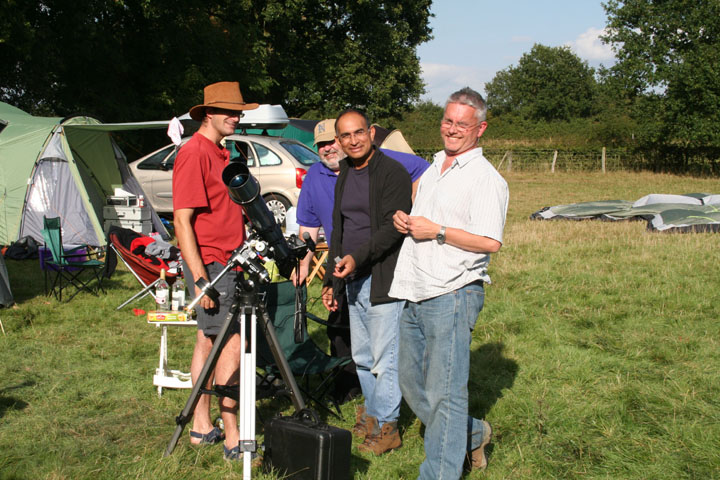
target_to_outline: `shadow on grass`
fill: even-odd
[[[45,292],[46,284],[45,273],[41,268],[38,258],[31,258],[22,260],[5,259],[10,281],[10,286],[14,300],[19,305],[38,297],[44,297],[49,301],[60,303],[55,300],[52,296],[48,296]],[[125,288],[125,281],[121,276],[125,271],[115,270],[110,278],[103,278],[102,283],[103,288],[107,291],[118,289]],[[54,273],[50,272],[47,282],[51,284]],[[68,289],[68,295],[73,294],[75,290],[71,285]],[[137,292],[143,287],[137,282]],[[94,286],[96,281],[93,279],[90,283]],[[101,291],[99,295],[105,295]]]
[[[11,410],[24,410],[28,405],[28,403],[16,397],[10,396],[6,396],[5,394],[11,391],[35,385],[35,382],[31,381],[26,381],[19,384],[0,389],[0,419],[4,416],[6,411]]]
[[[519,370],[518,364],[513,360],[503,356],[504,344],[500,342],[483,344],[471,352],[470,365],[470,377],[468,387],[470,399],[469,411],[471,415],[477,418],[485,418],[493,406],[503,394],[503,390],[511,388]]]
[[[40,296],[44,296],[44,275],[37,258],[32,259],[19,260],[7,259],[5,260],[10,282],[10,286],[15,302],[19,305],[24,302]]]
[[[350,478],[355,478],[356,473],[367,473],[371,462],[370,461],[355,454],[351,454]]]
[[[28,403],[18,398],[10,396],[4,396],[0,395],[0,419],[4,416],[6,411],[11,410],[22,410],[28,406]]]

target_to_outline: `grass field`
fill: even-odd
[[[713,234],[661,234],[646,232],[644,223],[542,222],[527,220],[530,214],[545,206],[603,199],[633,200],[650,193],[720,193],[720,180],[640,173],[546,174],[513,172],[507,175],[511,196],[504,246],[492,261],[486,304],[475,329],[471,349],[471,413],[486,417],[496,429],[488,471],[469,474],[467,478],[510,479],[576,478],[591,479],[720,479],[720,236]],[[191,448],[185,433],[171,458],[160,458],[190,391],[167,391],[159,398],[152,384],[160,331],[126,309],[117,313],[114,308],[137,288],[128,272],[119,272],[108,282],[109,294],[99,299],[85,294],[62,306],[42,295],[43,282],[36,261],[6,261],[18,307],[0,311],[7,336],[0,336],[0,479],[215,479],[240,477],[242,466],[223,463],[221,447]],[[419,423],[405,406],[400,421],[405,447],[377,459],[353,450],[353,479],[414,479],[424,456]],[[189,365],[194,335],[190,328],[170,331],[170,365],[176,368]],[[327,420],[348,429],[353,424],[355,403],[343,405],[344,421]],[[289,409],[289,403],[268,402],[261,405],[264,416]],[[254,478],[278,478],[255,471]],[[309,294],[317,295],[317,283]]]

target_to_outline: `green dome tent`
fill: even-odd
[[[107,244],[103,228],[103,207],[108,196],[113,196],[117,187],[136,195],[144,195],[141,187],[130,171],[124,154],[112,139],[111,132],[115,131],[167,127],[168,121],[119,124],[103,124],[93,118],[82,116],[59,118],[36,117],[0,101],[0,245],[8,245],[20,238],[31,236],[39,243],[43,242],[42,234],[43,216],[62,218],[63,240],[68,244],[87,244],[97,246]],[[170,238],[156,213],[151,209],[154,228],[165,238]]]

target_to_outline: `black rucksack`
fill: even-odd
[[[38,258],[38,244],[30,235],[17,240],[8,247],[5,253],[5,257],[11,259],[20,260],[32,258]]]

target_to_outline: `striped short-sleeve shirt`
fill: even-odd
[[[483,155],[481,148],[475,148],[455,158],[448,170],[440,172],[447,155],[441,151],[435,155],[433,163],[421,178],[410,216],[424,217],[443,226],[462,229],[470,233],[502,241],[509,196],[507,183]],[[441,245],[435,240],[416,240],[408,235],[404,240],[395,270],[393,283],[389,295],[396,298],[417,302],[448,293],[477,280],[490,281],[487,271],[491,255],[467,251],[445,243]]]

